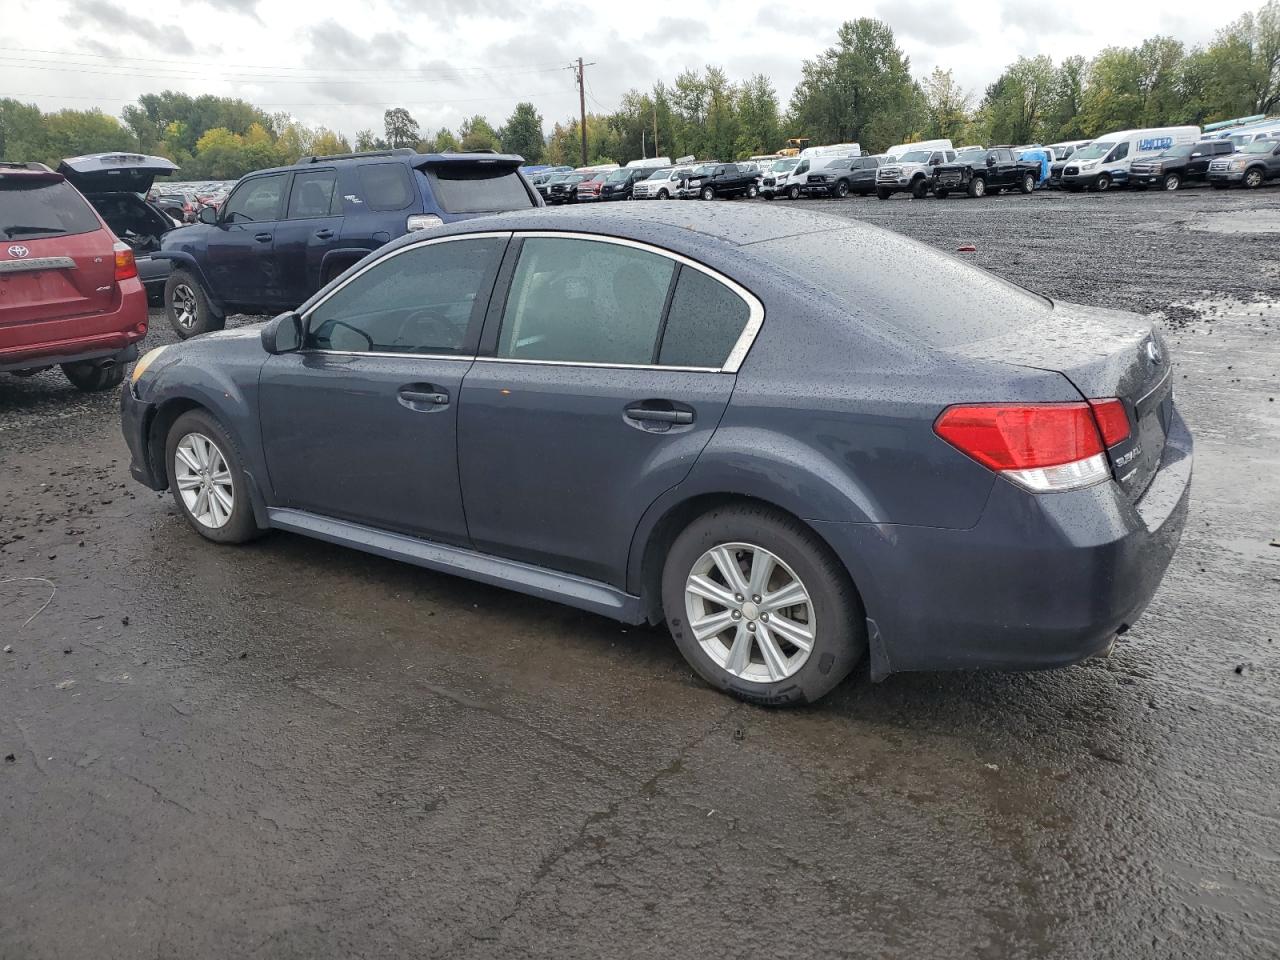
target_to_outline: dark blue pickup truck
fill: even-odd
[[[198,223],[167,232],[154,256],[172,263],[164,298],[167,317],[182,338],[222,328],[229,313],[272,313],[295,307],[369,252],[406,233],[493,212],[542,206],[540,196],[519,171],[522,157],[489,153],[427,154],[401,150],[309,157],[292,166],[257,171],[242,178],[219,210],[202,209]]]

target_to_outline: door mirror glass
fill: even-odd
[[[299,317],[293,310],[279,315],[264,325],[261,336],[264,349],[270,354],[276,355],[296,351],[301,347],[301,322]]]
[[[218,210],[211,206],[203,206],[199,211],[197,215],[198,222],[211,225],[218,223]]]
[[[985,163],[989,166],[994,166],[996,163],[996,157],[993,155],[988,155]]]

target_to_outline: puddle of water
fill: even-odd
[[[1209,214],[1192,221],[1189,225],[1192,231],[1209,232],[1231,235],[1280,233],[1280,211],[1271,211],[1256,210],[1228,213]]]

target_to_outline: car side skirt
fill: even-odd
[[[532,565],[288,508],[268,508],[267,517],[270,527],[312,537],[332,543],[568,605],[630,624],[638,624],[646,620],[643,600],[610,585]]]

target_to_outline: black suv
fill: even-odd
[[[1128,182],[1134,189],[1143,190],[1152,185],[1159,185],[1163,190],[1177,191],[1183,183],[1191,181],[1206,181],[1210,163],[1216,157],[1232,155],[1236,148],[1230,140],[1209,140],[1193,144],[1180,144],[1153,158],[1133,160],[1130,169]]]
[[[935,197],[946,198],[952,190],[965,190],[970,197],[980,197],[989,192],[997,193],[1005,189],[1017,189],[1026,194],[1033,193],[1042,167],[1039,162],[1018,160],[1012,148],[1000,147],[982,151],[965,151],[952,162],[943,164],[935,168],[932,181]]]
[[[678,194],[682,198],[696,198],[704,200],[712,200],[718,197],[741,197],[754,198],[758,193],[757,171],[747,166],[733,163],[702,164],[690,172]]]
[[[625,167],[614,170],[607,175],[600,188],[598,199],[602,201],[627,200],[632,199],[635,184],[649,177],[653,173],[653,168]]]
[[[808,195],[824,194],[842,199],[852,193],[865,197],[875,191],[877,171],[885,158],[881,156],[865,156],[835,160],[815,173],[809,175],[802,191]]]
[[[153,257],[170,261],[172,267],[165,289],[165,307],[170,324],[182,338],[222,328],[229,312],[270,313],[295,307],[369,252],[406,233],[489,213],[542,206],[541,197],[519,170],[522,157],[489,153],[419,154],[409,148],[386,151],[308,157],[291,166],[257,171],[241,179],[219,209],[202,208],[197,223],[167,232]]]

